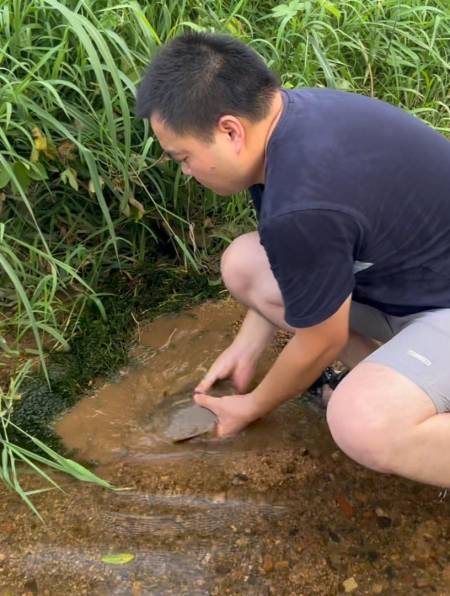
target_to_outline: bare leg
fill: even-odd
[[[395,474],[428,484],[450,488],[450,413],[437,413],[434,405],[426,393],[413,382],[396,371],[378,363],[366,362],[360,364],[341,382],[332,395],[327,412],[327,420],[334,439],[344,452],[358,462],[377,471]]]

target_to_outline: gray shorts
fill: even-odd
[[[428,394],[439,413],[450,411],[450,309],[437,309],[400,317],[386,314],[372,307],[352,301],[350,317],[350,329],[384,343],[363,361],[383,364],[395,370],[407,377]]]

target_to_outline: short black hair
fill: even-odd
[[[147,69],[137,91],[136,114],[138,118],[149,118],[156,113],[176,134],[193,134],[210,141],[215,126],[221,115],[227,114],[245,117],[254,122],[261,120],[268,114],[274,92],[279,86],[277,77],[254,50],[242,42],[230,36],[221,34],[189,32],[175,38],[160,48]]]

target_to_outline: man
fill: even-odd
[[[350,457],[370,468],[441,486],[450,486],[450,222],[450,143],[442,136],[406,112],[375,99],[327,89],[282,90],[273,74],[249,47],[232,38],[211,34],[186,34],[168,43],[154,58],[140,86],[137,98],[137,116],[148,118],[166,154],[180,162],[183,172],[222,196],[250,189],[258,214],[259,230],[239,237],[225,251],[222,261],[222,277],[231,294],[249,309],[236,339],[215,362],[197,388],[196,402],[218,414],[218,435],[231,435],[309,387],[336,357],[353,370],[336,387],[327,406],[327,421],[335,441]],[[278,328],[291,331],[293,335],[263,380],[253,391],[247,392],[259,356]],[[214,381],[230,376],[241,394],[217,399],[206,395]]]

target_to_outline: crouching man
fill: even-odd
[[[450,204],[450,142],[416,118],[384,102],[351,93],[325,89],[284,89],[257,54],[243,43],[227,36],[189,33],[170,41],[153,59],[138,89],[137,115],[148,119],[165,153],[181,163],[182,172],[223,197],[249,188],[258,216],[258,231],[238,237],[226,250],[222,259],[222,277],[231,294],[249,309],[234,343],[223,352],[197,387],[196,402],[218,414],[218,435],[231,435],[308,388],[337,357],[352,370],[336,387],[327,406],[327,421],[335,442],[353,459],[370,468],[441,486],[450,486]],[[252,392],[247,392],[258,358],[278,328],[292,332],[292,337],[262,381]],[[217,399],[206,395],[215,380],[231,377],[240,394]]]

